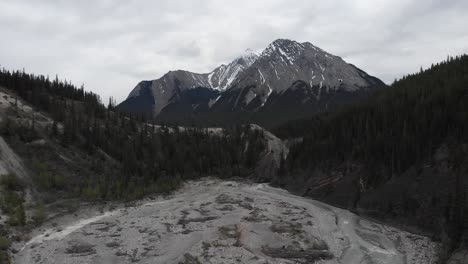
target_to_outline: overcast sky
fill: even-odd
[[[197,72],[208,72],[220,64],[228,62],[248,48],[260,51],[275,39],[287,38],[303,42],[307,41],[340,57],[388,83],[401,76],[444,59],[449,55],[468,53],[468,0],[329,0],[325,1],[311,0],[160,0],[82,0],[78,1],[42,0],[0,0],[0,66],[10,69],[26,69],[26,71],[65,78],[78,85],[84,83],[86,88],[100,94],[104,102],[111,95],[119,101],[123,100],[139,81],[159,78],[169,70],[182,69]]]

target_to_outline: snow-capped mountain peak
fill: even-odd
[[[239,65],[243,67],[243,68],[247,68],[249,67],[259,58],[260,54],[250,49],[246,49],[243,54],[242,54],[233,60],[228,66],[231,65],[232,67],[236,67],[234,66]]]
[[[232,83],[238,76],[241,73],[248,68],[257,60],[259,56],[254,52],[248,48],[244,54],[238,57],[231,62],[227,65],[222,65],[215,69],[215,70],[208,74],[208,80],[211,86],[211,88],[223,91],[230,87]]]
[[[244,51],[245,52],[241,56],[239,56],[248,61],[250,61],[250,64],[254,64],[252,63],[255,62],[261,54],[249,48]]]
[[[332,55],[308,42],[301,43],[296,41],[285,39],[279,39],[274,41],[266,47],[249,69],[245,70],[243,74],[232,84],[232,89],[242,90],[249,86],[249,92],[244,92],[247,96],[241,99],[235,100],[237,108],[240,105],[248,105],[252,102],[259,102],[259,108],[263,107],[271,95],[276,94],[282,94],[288,90],[297,88],[294,83],[298,81],[307,84],[308,90],[316,100],[320,100],[323,95],[340,90],[348,92],[353,92],[365,87],[373,86],[372,79],[367,77],[367,75],[352,65],[347,63],[339,57]]]
[[[277,55],[283,60],[291,63],[295,61],[299,57],[306,47],[304,44],[294,41],[286,39],[278,39],[273,42],[262,52],[261,57],[271,57]]]
[[[252,54],[259,55],[259,53],[250,48],[247,48],[244,52],[247,54]]]

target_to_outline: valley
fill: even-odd
[[[388,86],[338,57],[308,43],[279,39],[270,44],[260,55],[241,57],[209,74],[197,74],[184,71],[171,71],[158,80],[140,82],[121,105],[103,104],[99,95],[60,79],[51,80],[48,76],[2,69],[0,75],[0,263],[201,263],[465,263],[467,258],[468,230],[468,135],[468,74],[468,56],[449,57],[425,70],[405,76]],[[147,113],[136,113],[121,106],[132,106]]]

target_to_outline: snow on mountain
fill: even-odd
[[[295,81],[304,81],[312,88],[317,89],[317,100],[323,92],[327,92],[341,90],[352,92],[371,85],[367,74],[352,65],[347,63],[341,58],[328,53],[321,49],[307,42],[301,43],[295,41],[284,39],[278,39],[270,44],[260,55],[255,61],[232,85],[232,89],[243,89],[246,87],[252,87],[252,92],[247,92],[248,96],[236,101],[239,103],[248,104],[253,100],[252,94],[259,98],[262,107],[271,95],[275,93],[279,94],[290,88]],[[327,91],[322,91],[325,87]]]
[[[144,81],[137,85],[126,100],[121,105],[121,110],[133,112],[143,112],[156,117],[166,108],[165,115],[169,121],[175,116],[181,116],[181,109],[190,109],[195,111],[195,107],[186,107],[185,104],[197,105],[196,111],[221,112],[235,112],[239,110],[245,110],[253,112],[266,108],[271,112],[273,108],[280,108],[295,109],[301,113],[327,110],[330,105],[337,105],[365,95],[374,88],[385,87],[384,83],[345,61],[340,57],[332,55],[308,42],[302,43],[285,39],[278,39],[271,43],[259,54],[249,49],[228,64],[220,66],[208,73],[199,74],[181,70],[169,72],[159,79],[151,81]],[[268,103],[269,98],[275,98],[275,104]]]
[[[250,67],[258,58],[258,54],[249,49],[247,49],[243,55],[238,57],[231,62],[227,65],[222,65],[217,68],[207,75],[209,84],[211,88],[223,91],[227,89],[238,76],[241,73],[246,69]]]
[[[220,91],[226,90],[238,76],[252,65],[259,56],[249,48],[245,53],[235,59],[227,65],[221,65],[211,72],[202,74],[180,70],[167,72],[163,77],[156,80],[140,82],[130,93],[126,101],[123,102],[124,105],[138,97],[152,95],[154,103],[152,107],[154,116],[159,114],[163,108],[180,97],[180,93],[187,89],[191,89],[201,87],[214,89]]]

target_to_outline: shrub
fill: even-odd
[[[63,175],[53,173],[49,168],[47,164],[35,161],[32,166],[35,172],[34,179],[37,186],[41,189],[45,191],[59,190],[63,190],[65,186],[65,179]]]
[[[39,138],[37,131],[28,123],[26,122],[17,122],[8,117],[7,117],[0,128],[0,134],[1,134],[6,137],[11,138],[18,137],[21,141],[26,142],[30,142],[34,140]]]
[[[9,247],[11,243],[6,237],[2,236],[0,236],[0,250],[7,250]]]
[[[15,208],[12,214],[10,214],[9,218],[7,223],[12,226],[22,226],[26,224],[26,217],[24,209],[22,202],[20,205]]]
[[[15,174],[11,173],[8,174],[1,177],[0,185],[4,186],[7,190],[12,191],[22,191],[24,188],[24,184]]]
[[[39,224],[43,222],[46,218],[46,213],[45,209],[44,204],[43,202],[40,202],[37,204],[32,217],[35,224]]]
[[[14,212],[15,208],[22,204],[23,201],[21,197],[17,192],[11,191],[6,191],[3,195],[3,199],[2,208],[7,214],[11,214]]]
[[[82,193],[85,199],[91,200],[95,200],[99,198],[99,190],[98,186],[93,187],[89,186],[87,187],[85,187],[82,191]]]
[[[8,214],[9,217],[7,223],[12,226],[14,226],[25,225],[26,221],[26,218],[23,205],[23,199],[18,193],[14,191],[6,191],[3,196],[3,200],[2,207],[3,211]]]

